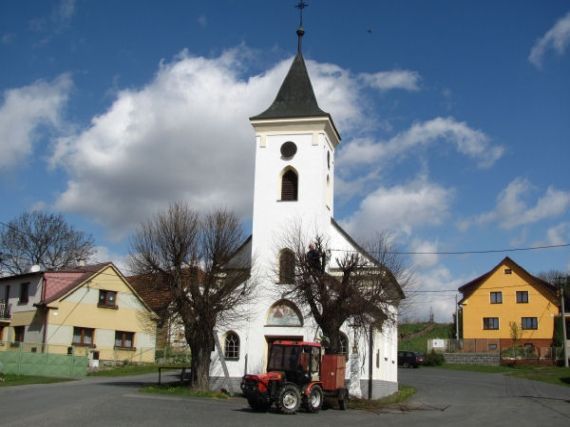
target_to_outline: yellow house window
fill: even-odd
[[[502,292],[500,291],[496,292],[490,292],[490,303],[493,304],[502,304]]]
[[[100,290],[99,292],[99,296],[98,307],[107,308],[111,308],[116,309],[117,307],[116,302],[117,292],[113,291],[104,290]]]
[[[522,317],[521,320],[521,326],[523,330],[534,330],[538,329],[538,322],[537,317]]]
[[[72,344],[78,346],[90,346],[88,347],[94,346],[93,335],[94,337],[94,329],[92,328],[74,327],[73,335]]]
[[[528,291],[516,291],[516,302],[519,303],[528,303],[529,301],[528,295]]]
[[[498,330],[499,328],[499,319],[496,317],[487,317],[483,318],[483,329],[486,330]]]
[[[134,344],[134,332],[120,331],[115,331],[115,349],[124,349],[133,350],[135,349]]]

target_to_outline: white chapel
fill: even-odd
[[[253,267],[252,280],[256,280],[255,297],[245,309],[244,320],[237,324],[220,326],[217,332],[221,350],[212,354],[210,385],[215,389],[230,387],[235,392],[239,391],[239,384],[244,374],[265,372],[269,345],[276,339],[315,341],[320,338],[319,330],[306,308],[297,306],[282,296],[279,270],[281,257],[286,256],[288,248],[282,247],[284,234],[296,227],[308,234],[325,236],[331,247],[339,250],[358,251],[369,257],[334,219],[334,184],[335,152],[341,138],[331,115],[319,108],[301,50],[304,29],[299,26],[297,53],[274,101],[268,109],[249,119],[255,131],[255,169],[252,234],[238,252],[237,257],[246,257]],[[386,322],[382,330],[363,336],[356,334],[348,324],[343,326],[343,350],[348,356],[346,377],[351,395],[375,399],[397,391],[397,322]],[[397,307],[392,305],[393,317],[397,317]],[[396,282],[397,292],[405,297]]]

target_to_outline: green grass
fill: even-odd
[[[514,367],[504,366],[463,365],[458,365],[444,364],[440,368],[487,373],[499,373],[520,378],[543,382],[570,387],[570,368],[556,367],[519,366]]]
[[[453,333],[452,328],[453,328],[452,324],[434,324],[434,328],[419,336],[408,338],[409,335],[418,333],[427,328],[431,324],[427,323],[412,323],[408,324],[400,324],[398,333],[403,337],[399,339],[398,348],[400,350],[412,351],[426,353],[427,351],[427,343],[428,339],[439,338],[451,338]]]
[[[47,377],[39,376],[28,376],[7,374],[3,376],[4,381],[0,380],[0,387],[14,386],[32,384],[48,384],[61,382],[72,381],[72,379],[68,378]]]
[[[115,377],[122,376],[137,375],[151,373],[158,373],[158,366],[154,365],[129,365],[127,366],[116,367],[108,368],[102,368],[99,370],[91,372],[87,375],[92,376]]]
[[[219,392],[207,391],[202,391],[192,390],[187,384],[174,384],[154,385],[143,387],[140,391],[144,393],[148,393],[179,396],[186,397],[195,397],[217,399],[228,399],[229,397],[227,394]]]
[[[400,384],[398,392],[386,397],[377,400],[355,399],[351,398],[348,403],[349,409],[370,410],[378,410],[388,408],[403,403],[416,393],[416,389],[413,387]]]

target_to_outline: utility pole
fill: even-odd
[[[565,305],[564,294],[565,286],[567,286],[569,281],[569,276],[566,276],[565,280],[565,285],[562,286],[562,278],[558,281],[560,293],[561,303],[562,328],[563,340],[563,349],[564,365],[567,369],[569,366],[568,362],[567,345],[567,337],[565,311]]]
[[[457,297],[457,293],[455,296],[455,305],[456,311],[455,315],[456,333],[456,340],[459,341],[459,309]]]

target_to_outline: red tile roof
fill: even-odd
[[[106,263],[103,263],[54,271],[48,271],[44,273],[44,279],[45,283],[44,294],[42,297],[42,303],[47,304],[54,301],[63,296],[88,279],[105,268],[112,265],[111,261]]]

